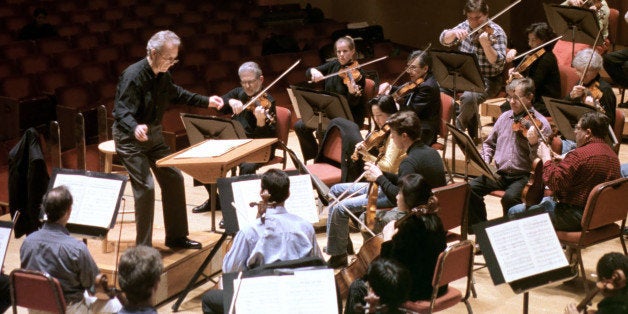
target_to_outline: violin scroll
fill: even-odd
[[[267,190],[263,190],[260,194],[260,195],[262,199],[260,202],[253,202],[249,203],[249,206],[252,207],[257,206],[258,208],[257,214],[256,218],[260,218],[263,225],[265,222],[265,216],[267,208],[275,206],[277,204],[274,202],[269,202],[270,196],[271,196],[268,192]]]

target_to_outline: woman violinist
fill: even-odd
[[[519,79],[525,76],[531,78],[534,82],[536,89],[535,96],[533,102],[535,109],[545,116],[549,116],[549,113],[545,107],[542,97],[561,98],[560,74],[556,57],[552,51],[554,45],[550,44],[530,53],[522,59],[518,66],[508,69],[510,79]],[[556,35],[550,27],[544,22],[531,24],[525,31],[527,35],[530,48],[536,48],[556,37]],[[512,58],[517,53],[516,50],[510,50],[507,55],[507,60]],[[509,105],[502,109],[503,111],[510,110]]]
[[[395,211],[398,220],[390,220],[389,224],[383,229],[384,242],[381,247],[380,257],[394,260],[406,268],[410,273],[412,282],[408,297],[412,301],[430,299],[432,292],[432,287],[431,283],[438,256],[446,247],[445,231],[441,221],[436,213],[438,209],[437,200],[432,196],[431,188],[424,178],[418,174],[408,174],[401,179],[401,189],[397,196],[398,207],[390,212]],[[368,278],[363,278],[355,281],[351,284],[346,305],[345,313],[355,313],[355,305],[361,303],[366,295]],[[439,288],[440,294],[447,290],[447,286]]]
[[[342,74],[329,77],[324,80],[324,90],[345,96],[351,110],[354,122],[360,127],[364,121],[365,115],[366,96],[363,92],[365,85],[365,72],[360,68]],[[309,68],[306,72],[306,78],[311,81],[316,82],[321,81],[324,76],[338,72],[349,67],[353,67],[359,65],[355,61],[356,53],[354,40],[350,36],[345,36],[338,39],[334,45],[337,58],[317,67]],[[304,158],[306,160],[315,158],[318,150],[318,146],[313,133],[314,130],[306,127],[302,120],[298,120],[295,125],[295,131],[299,140]]]
[[[431,71],[432,59],[430,53],[417,50],[409,54],[406,72],[411,80],[403,85],[399,86],[392,86],[386,82],[379,85],[379,94],[392,94],[402,110],[408,109],[413,111],[420,117],[422,128],[422,142],[429,145],[435,141],[438,133],[439,123],[440,93],[439,86]]]

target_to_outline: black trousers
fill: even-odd
[[[164,221],[166,240],[177,239],[188,235],[188,227],[185,194],[183,177],[178,169],[167,167],[156,167],[156,161],[170,154],[170,148],[165,144],[162,134],[162,126],[149,126],[147,142],[141,142],[134,138],[134,134],[128,134],[117,128],[113,127],[113,135],[116,147],[116,151],[129,174],[134,196],[137,233],[136,238],[136,244],[152,246],[152,234],[154,217],[155,187],[151,170],[154,174],[161,188]]]
[[[482,222],[487,220],[486,206],[483,198],[492,191],[499,190],[505,190],[505,193],[501,200],[502,207],[504,215],[508,214],[508,209],[513,206],[522,203],[521,198],[522,191],[526,184],[529,178],[528,174],[520,175],[501,175],[499,180],[496,182],[482,175],[470,181],[471,191],[469,206],[469,227],[477,223]]]

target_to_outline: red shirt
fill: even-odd
[[[601,139],[593,138],[590,142],[568,153],[562,161],[556,162],[551,160],[544,163],[543,176],[544,183],[554,192],[554,195],[558,202],[584,207],[586,204],[590,191],[598,184],[620,178],[620,165],[618,157],[608,144]]]

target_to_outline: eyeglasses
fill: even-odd
[[[576,124],[574,127],[574,131],[581,131],[582,129],[580,125]]]
[[[257,79],[249,80],[243,81],[245,80],[240,81],[241,85],[252,85],[258,82],[259,80],[259,78],[255,78]]]
[[[157,54],[165,61],[169,63],[174,64],[178,62],[179,60],[175,57],[166,57],[161,53],[157,50],[155,50],[156,54]]]

